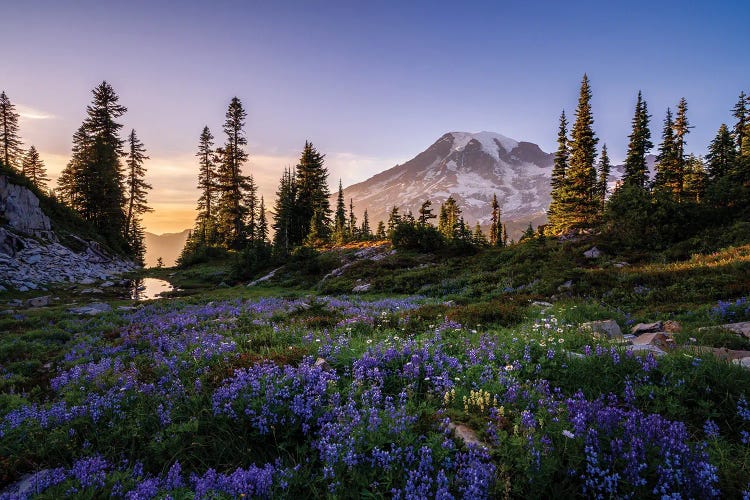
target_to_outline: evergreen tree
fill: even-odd
[[[642,98],[641,92],[639,90],[634,116],[632,122],[632,131],[629,137],[629,143],[628,150],[625,162],[625,169],[623,179],[624,184],[645,188],[648,180],[648,170],[646,162],[646,155],[653,146],[649,126],[649,115],[647,111],[647,104]]]
[[[687,143],[686,136],[692,127],[689,123],[687,116],[687,102],[683,96],[679,102],[674,124],[675,147],[677,155],[677,167],[675,173],[675,183],[673,191],[679,201],[684,185],[684,174],[686,162],[685,147]]]
[[[32,181],[35,186],[41,190],[46,190],[46,185],[49,180],[44,164],[39,155],[34,145],[32,145],[26,153],[22,163],[22,174]]]
[[[441,205],[438,221],[438,231],[448,240],[456,238],[459,232],[459,222],[461,219],[461,210],[452,195]]]
[[[377,240],[383,240],[387,237],[385,225],[383,221],[382,220],[378,222],[378,223],[375,236]]]
[[[598,141],[592,128],[594,121],[590,103],[592,95],[587,75],[584,75],[581,85],[579,99],[576,114],[576,120],[571,131],[569,164],[565,176],[565,181],[560,202],[562,215],[556,223],[556,229],[564,231],[571,228],[589,227],[594,223],[599,211],[599,200],[597,196],[597,174],[595,166],[596,155],[596,145]]]
[[[748,132],[748,126],[750,126],[750,110],[748,110],[748,103],[750,103],[750,96],[747,96],[743,90],[739,95],[738,101],[732,110],[733,116],[737,120],[733,129],[734,135],[736,142],[737,151],[741,151],[744,139]]]
[[[315,236],[322,240],[327,240],[329,236],[329,224],[331,213],[329,201],[330,195],[327,183],[328,172],[324,165],[324,156],[316,150],[311,142],[306,141],[300,160],[296,168],[296,188],[297,192],[296,207],[296,229],[293,234],[292,244],[296,245],[302,243],[301,239],[308,235],[311,229],[311,221],[315,216],[315,230],[319,233]]]
[[[363,217],[360,229],[360,236],[362,240],[367,241],[372,239],[372,234],[370,226],[368,212],[365,208],[363,215]]]
[[[456,229],[456,239],[461,242],[471,244],[473,241],[473,236],[471,231],[464,219],[463,216],[460,216],[458,222]]]
[[[569,151],[567,125],[568,125],[564,110],[563,110],[560,117],[558,135],[557,139],[558,147],[554,157],[554,164],[551,176],[551,202],[548,211],[549,230],[554,233],[558,233],[564,226],[563,200],[565,192],[565,178],[568,167],[569,155]]]
[[[247,181],[244,198],[244,202],[246,215],[245,218],[245,234],[250,243],[256,242],[257,234],[257,225],[259,206],[258,208],[257,187],[254,181],[252,174],[247,176]]]
[[[242,167],[248,158],[248,154],[243,149],[247,142],[243,129],[247,115],[239,98],[233,97],[226,112],[223,130],[226,136],[226,141],[224,147],[218,149],[219,163],[217,168],[216,183],[218,190],[217,217],[217,235],[222,244],[228,248],[239,248],[243,245],[246,238],[246,225],[247,207],[245,203],[248,193],[251,188],[249,177],[242,174]]]
[[[716,136],[708,147],[708,154],[705,156],[708,163],[708,175],[710,180],[714,181],[729,174],[735,163],[737,154],[734,141],[726,124],[722,124],[719,129]]]
[[[196,234],[203,243],[214,243],[216,223],[215,209],[217,198],[216,171],[216,158],[214,150],[214,138],[207,125],[200,134],[197,155],[199,165],[198,186],[200,193],[197,206],[198,213],[196,224]]]
[[[350,198],[349,210],[348,229],[348,235],[351,240],[357,240],[357,234],[356,217],[354,211],[353,200],[354,199]]]
[[[605,203],[608,192],[608,179],[611,169],[611,165],[607,150],[606,144],[604,144],[601,151],[598,170],[598,177],[597,188],[600,205],[600,210],[604,210]]]
[[[475,225],[474,231],[472,236],[472,240],[475,245],[482,246],[488,246],[488,241],[482,230],[478,220]]]
[[[7,167],[14,168],[19,172],[22,166],[23,154],[22,143],[19,136],[19,127],[18,123],[20,114],[16,112],[15,107],[11,102],[4,90],[0,95],[0,154],[0,158]]]
[[[489,243],[490,246],[503,246],[502,233],[501,210],[496,194],[493,193],[493,198],[491,204],[492,211],[491,216]]]
[[[430,220],[437,217],[432,211],[432,202],[428,199],[423,202],[418,212],[419,213],[418,222],[422,226],[430,224]]]
[[[339,184],[339,188],[336,208],[334,220],[334,239],[339,245],[345,242],[346,210],[342,184],[341,179],[340,178]]]
[[[276,194],[276,199],[274,209],[274,221],[273,225],[274,233],[274,246],[277,252],[283,254],[288,254],[296,244],[296,240],[297,236],[295,232],[297,227],[296,201],[297,197],[296,181],[295,177],[290,169],[285,169]]]
[[[708,183],[709,175],[706,171],[704,163],[702,159],[693,155],[687,155],[684,177],[684,184],[683,199],[696,203],[700,203],[703,199],[706,189]]]
[[[263,244],[267,242],[268,236],[268,226],[265,207],[264,198],[262,195],[261,197],[259,209],[257,229],[257,241]]]
[[[135,223],[143,214],[152,210],[147,204],[147,191],[153,187],[145,181],[146,170],[143,165],[145,160],[149,159],[143,144],[138,138],[134,128],[128,137],[128,154],[126,160],[126,171],[125,186],[127,201],[127,208],[124,238],[133,250],[142,247],[142,242],[137,241],[139,224]]]
[[[92,91],[93,95],[92,103],[87,107],[87,116],[83,124],[84,133],[74,136],[74,157],[82,163],[74,165],[76,181],[74,189],[78,191],[78,211],[83,218],[93,223],[99,234],[116,243],[126,232],[126,223],[124,181],[123,169],[120,159],[125,156],[124,141],[119,134],[122,124],[115,121],[127,111],[126,107],[119,104],[119,98],[111,85],[104,81]]]
[[[508,246],[508,235],[507,228],[506,224],[502,224],[502,246],[504,247]]]
[[[57,182],[58,186],[57,191],[62,202],[80,213],[83,209],[83,193],[89,190],[83,185],[86,180],[84,173],[86,167],[91,161],[90,157],[93,150],[93,141],[86,131],[85,125],[81,125],[73,136],[73,143],[71,159],[63,170]]]
[[[674,124],[671,111],[668,107],[665,117],[662,134],[662,142],[660,144],[655,166],[656,172],[654,180],[654,189],[674,193],[678,193],[681,180],[677,146],[674,134]]]
[[[389,215],[388,223],[387,228],[387,234],[390,239],[392,236],[393,232],[396,228],[401,222],[401,217],[399,213],[399,210],[397,206],[393,206]]]
[[[145,242],[145,232],[140,219],[136,217],[131,220],[129,234],[130,234],[128,242],[130,246],[131,252],[134,258],[135,262],[141,266],[145,266],[145,255],[146,251]],[[156,267],[163,267],[163,263],[160,257]]]

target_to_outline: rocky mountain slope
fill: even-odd
[[[0,173],[0,291],[11,289],[22,291],[44,288],[45,284],[57,282],[69,282],[92,283],[97,280],[104,280],[135,268],[133,262],[110,253],[97,242],[85,239],[67,231],[62,240],[52,219],[41,209],[39,196],[21,183],[16,183],[11,177]]]
[[[390,207],[399,206],[402,213],[411,210],[415,215],[424,200],[430,199],[436,209],[451,195],[457,200],[467,221],[488,224],[491,211],[490,204],[493,194],[497,195],[506,220],[530,219],[543,215],[550,201],[549,181],[554,155],[543,152],[536,144],[515,140],[493,132],[468,133],[464,132],[451,132],[445,134],[427,149],[410,160],[345,189],[345,197],[354,199],[357,212],[361,213],[366,208],[371,221],[387,220]]]
[[[456,199],[467,221],[472,225],[478,220],[483,226],[490,222],[492,197],[495,193],[502,208],[503,220],[507,222],[512,235],[518,232],[530,222],[536,225],[546,220],[546,210],[550,201],[550,179],[554,155],[545,152],[536,144],[517,140],[492,132],[448,132],[424,151],[405,163],[397,165],[366,180],[345,188],[346,201],[353,197],[356,212],[361,215],[366,208],[373,228],[379,220],[387,221],[391,206],[398,206],[402,214],[409,210],[416,214],[423,201],[431,199],[435,213],[450,194]],[[623,166],[613,166],[610,182],[611,188],[622,175]],[[654,157],[649,154],[649,166],[653,165]]]
[[[174,266],[176,261],[180,254],[190,233],[189,229],[176,233],[165,233],[159,235],[147,232],[145,234],[145,242],[146,250],[145,261],[146,267],[155,267],[157,264],[157,260],[161,257],[164,266]]]

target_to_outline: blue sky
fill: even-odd
[[[297,2],[53,2],[15,1],[4,4],[0,43],[4,47],[0,85],[23,113],[22,134],[26,144],[36,144],[54,174],[68,159],[71,136],[83,118],[92,88],[104,79],[112,83],[129,111],[123,120],[128,129],[134,127],[149,150],[155,213],[146,220],[147,228],[158,232],[190,227],[196,194],[192,157],[201,128],[207,123],[218,137],[228,99],[239,95],[248,111],[249,168],[269,198],[284,167],[292,163],[307,138],[327,154],[332,186],[342,177],[346,186],[415,156],[446,131],[495,131],[516,139],[538,143],[546,151],[554,150],[558,116],[563,107],[572,118],[582,73],[587,72],[592,84],[596,132],[616,161],[624,157],[636,93],[641,89],[652,113],[652,134],[657,145],[665,109],[686,96],[693,128],[687,149],[702,154],[721,123],[727,122],[740,90],[750,91],[750,10],[744,1],[597,1],[596,2],[529,1]]]

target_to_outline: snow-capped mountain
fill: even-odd
[[[402,165],[398,165],[343,190],[347,201],[353,197],[356,211],[360,216],[366,207],[373,230],[379,220],[386,221],[392,206],[397,206],[402,214],[410,210],[416,217],[421,204],[428,199],[432,201],[434,214],[438,213],[440,205],[451,195],[456,199],[468,223],[489,224],[492,197],[495,193],[502,208],[503,221],[527,222],[533,220],[535,225],[543,220],[550,200],[550,176],[553,164],[553,154],[544,153],[536,144],[515,140],[493,132],[468,133],[464,132],[451,132],[445,134],[427,149]]]

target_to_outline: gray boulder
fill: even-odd
[[[580,326],[583,328],[601,336],[604,336],[609,339],[617,340],[621,340],[623,337],[622,331],[616,321],[612,320],[604,320],[600,321],[595,321],[584,323]]]
[[[640,323],[636,325],[631,328],[631,334],[638,336],[647,333],[651,333],[660,332],[664,331],[664,326],[662,321],[658,321],[653,323]]]
[[[88,315],[92,316],[108,312],[112,310],[111,306],[108,304],[99,302],[95,302],[87,305],[71,309],[70,308],[70,312],[81,315]]]

